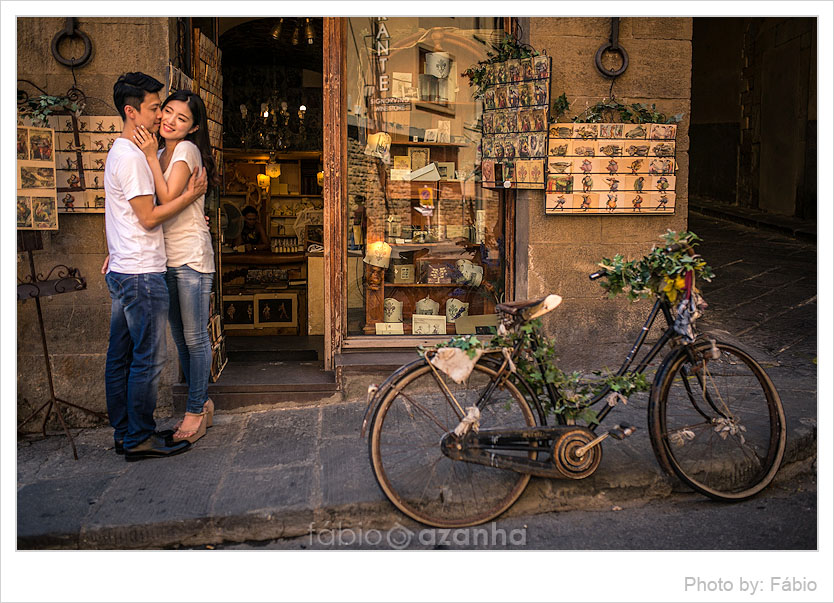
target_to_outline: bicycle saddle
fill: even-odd
[[[512,302],[508,302],[496,305],[497,310],[506,314],[514,316],[520,316],[527,320],[531,320],[543,315],[553,310],[563,301],[559,295],[551,294],[545,297],[533,300],[525,300]]]

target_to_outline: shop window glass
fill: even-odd
[[[348,335],[417,335],[488,332],[495,324],[494,305],[503,299],[505,287],[505,229],[502,191],[482,188],[480,172],[482,102],[474,97],[463,71],[480,61],[503,34],[495,18],[349,18],[347,26],[347,115],[348,133],[346,242],[348,263],[347,294]]]

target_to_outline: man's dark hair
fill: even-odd
[[[253,214],[257,216],[258,213],[256,209],[252,206],[246,206],[242,211],[242,215],[245,216],[250,215],[248,214]]]
[[[147,94],[157,92],[162,89],[163,84],[154,78],[141,72],[130,72],[120,76],[114,86],[113,98],[117,109],[122,119],[126,118],[124,107],[129,104],[138,111]]]

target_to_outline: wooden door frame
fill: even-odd
[[[345,323],[343,298],[346,270],[346,261],[342,235],[344,231],[345,212],[344,207],[347,191],[347,123],[342,111],[346,105],[346,87],[345,83],[347,54],[345,50],[346,20],[340,17],[323,17],[323,159],[324,181],[323,191],[324,265],[324,370],[333,370],[335,357],[341,350]]]

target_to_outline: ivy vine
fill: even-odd
[[[638,392],[647,391],[651,386],[644,374],[628,372],[623,375],[617,375],[608,371],[596,371],[589,376],[576,371],[564,372],[557,366],[558,360],[554,340],[541,334],[541,319],[528,322],[504,335],[495,335],[486,347],[491,349],[520,346],[520,352],[515,361],[517,374],[531,386],[542,407],[549,416],[558,415],[569,421],[582,421],[587,424],[598,423],[597,414],[590,406],[590,402],[598,395],[607,389],[626,398]],[[474,358],[478,350],[485,348],[476,336],[457,336],[436,345],[433,349],[452,347],[464,350],[470,358]],[[548,385],[553,386],[557,394],[555,403],[548,394]],[[418,351],[423,357],[428,350],[420,346]],[[533,335],[538,333],[535,351],[533,344]]]
[[[634,103],[627,105],[614,98],[609,98],[601,101],[587,108],[572,120],[578,123],[597,123],[613,121],[612,117],[617,116],[620,122],[627,123],[646,123],[669,124],[679,123],[683,118],[683,112],[670,116],[657,111],[656,104],[647,105],[643,103]]]
[[[479,61],[476,65],[465,70],[462,75],[468,77],[470,87],[474,87],[473,97],[478,98],[483,97],[487,84],[486,79],[487,65],[503,62],[512,59],[529,58],[541,54],[529,45],[521,43],[510,35],[506,35],[498,45],[492,45],[493,51],[487,51],[486,59]]]
[[[604,258],[598,265],[606,274],[599,280],[611,299],[624,292],[631,301],[652,296],[666,296],[673,304],[684,289],[686,272],[693,272],[696,279],[710,281],[714,276],[713,271],[701,256],[684,249],[670,253],[665,250],[671,246],[682,243],[694,248],[701,239],[692,232],[676,232],[669,230],[660,237],[665,244],[660,247],[655,246],[649,254],[637,260],[626,260],[620,253],[611,258]]]
[[[67,113],[73,113],[76,117],[80,116],[84,106],[66,96],[53,96],[46,94],[28,98],[18,105],[18,112],[22,115],[31,119],[35,126],[48,126],[48,116],[58,113],[62,114]]]

